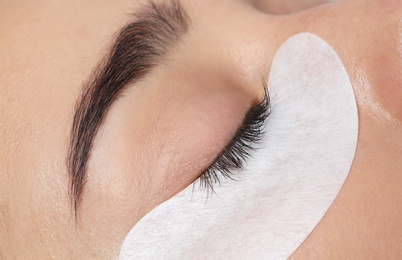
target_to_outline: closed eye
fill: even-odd
[[[242,169],[247,162],[248,159],[256,148],[256,146],[262,139],[265,134],[264,126],[271,112],[271,104],[267,88],[264,82],[264,88],[266,93],[262,102],[251,108],[247,113],[241,125],[232,139],[217,158],[215,160],[200,176],[195,183],[199,182],[199,187],[205,189],[209,192],[214,190],[215,185],[220,184],[222,178],[236,180],[235,172]]]

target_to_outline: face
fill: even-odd
[[[357,231],[368,237],[392,236],[401,239],[402,195],[400,191],[402,165],[396,160],[402,151],[400,124],[402,117],[400,86],[402,82],[401,22],[402,4],[398,1],[348,1],[302,10],[321,3],[317,1],[284,4],[280,1],[247,0],[241,1],[181,1],[180,20],[173,4],[157,2],[155,10],[144,1],[101,1],[81,2],[0,3],[0,88],[0,139],[0,256],[7,258],[112,258],[117,256],[124,238],[132,227],[147,213],[191,184],[215,161],[234,136],[249,110],[260,103],[264,95],[264,87],[273,57],[279,46],[289,37],[300,32],[311,32],[325,39],[338,53],[345,65],[357,97],[360,128],[357,153],[349,177],[336,201],[324,219],[294,257],[304,257],[313,251],[316,255],[331,251],[335,255],[347,254],[348,245],[379,247],[378,240],[357,238]],[[162,12],[169,20],[163,29],[154,28],[151,35],[158,35],[161,41],[149,40],[145,45],[150,49],[140,49],[131,30],[142,33],[145,27],[135,22],[146,21],[150,27],[149,16],[157,11]],[[144,55],[134,67],[124,51],[129,45]],[[106,86],[113,91],[106,95],[95,95]],[[397,254],[390,244],[384,243],[381,248]],[[119,86],[118,79],[128,79]],[[123,52],[112,52],[120,47]]]

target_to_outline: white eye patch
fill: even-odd
[[[346,71],[340,59],[335,52],[325,41],[311,34],[303,33],[290,38],[281,46],[274,59],[269,77],[268,88],[272,104],[272,111],[266,125],[266,133],[257,150],[253,152],[245,169],[235,174],[237,180],[226,180],[215,186],[215,193],[207,197],[206,191],[195,189],[191,186],[176,196],[160,205],[143,218],[131,231],[126,238],[120,252],[120,259],[284,259],[290,256],[303,242],[323,217],[337,196],[348,174],[355,154],[358,132],[358,119],[356,103],[352,87]]]

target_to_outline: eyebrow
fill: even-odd
[[[183,35],[188,32],[190,21],[189,17],[178,0],[159,3],[149,2],[141,8],[134,14],[135,20],[121,29],[108,55],[102,59],[84,85],[82,92],[76,103],[70,137],[69,149],[67,159],[67,168],[70,179],[70,188],[71,200],[76,217],[86,180],[87,166],[94,140],[112,105],[130,85],[134,84],[145,77],[156,65],[160,63],[163,57],[177,42],[181,40]]]

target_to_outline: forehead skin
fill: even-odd
[[[19,258],[102,258],[109,259],[117,255],[123,238],[136,222],[148,211],[183,188],[178,183],[175,191],[147,201],[145,196],[126,196],[126,190],[110,189],[127,179],[111,176],[106,184],[97,176],[89,176],[87,193],[82,206],[82,213],[77,226],[71,208],[65,162],[73,109],[83,84],[101,57],[106,54],[118,30],[131,20],[130,13],[139,7],[139,1],[97,1],[8,1],[0,3],[0,248],[0,252],[19,252]],[[328,252],[339,258],[356,254],[356,258],[367,258],[367,248],[376,248],[379,255],[397,258],[398,252],[387,241],[391,240],[400,244],[402,204],[400,191],[402,166],[397,163],[401,155],[401,89],[396,87],[401,81],[400,31],[401,1],[349,1],[284,18],[262,18],[244,2],[244,11],[239,12],[235,4],[241,1],[209,1],[183,1],[194,23],[194,40],[185,41],[181,47],[182,53],[174,54],[177,65],[156,71],[153,78],[143,83],[154,90],[167,80],[190,83],[205,78],[196,71],[219,71],[218,76],[212,73],[210,78],[217,81],[211,86],[221,86],[222,80],[219,75],[235,74],[235,78],[225,77],[225,82],[241,82],[243,87],[254,85],[269,68],[269,62],[280,43],[289,36],[302,31],[309,31],[322,37],[334,47],[344,62],[357,95],[360,120],[360,130],[357,154],[348,180],[339,197],[325,218],[295,256],[303,258],[312,254],[328,258]],[[167,96],[157,91],[144,90],[142,97],[128,96],[112,113],[98,142],[100,148],[95,155],[93,166],[100,165],[112,156],[101,152],[117,140],[108,140],[108,133],[118,131],[110,126],[127,122],[120,111],[132,109],[133,100],[152,109],[151,102],[158,102]],[[217,46],[228,46],[220,50],[224,57],[244,58],[238,63],[229,58],[230,69],[223,72],[217,64],[208,63],[216,53],[207,52]],[[227,98],[243,109],[249,104],[242,97],[256,96],[258,91],[250,87]],[[175,89],[169,97],[179,103],[201,104],[189,94]],[[212,87],[202,92],[196,93],[207,98],[209,93],[228,93],[227,89],[216,89]],[[167,119],[176,120],[176,111],[172,108]],[[249,53],[258,53],[264,57],[264,62],[258,59]],[[147,121],[147,117],[138,113],[136,119]],[[136,184],[148,187],[149,183],[141,180]],[[116,148],[110,150],[117,154],[125,152]],[[202,110],[209,106],[202,103],[197,109]],[[195,50],[207,51],[202,57]],[[265,42],[259,45],[246,39]],[[163,179],[157,186],[164,189]],[[194,68],[187,64],[203,64]],[[229,22],[221,21],[224,16]],[[333,33],[342,30],[343,34]]]
[[[30,258],[29,254],[49,258],[48,248],[52,248],[62,258],[83,258],[82,251],[89,247],[85,244],[90,240],[91,233],[78,234],[71,216],[68,189],[68,177],[64,163],[71,124],[71,111],[80,92],[83,83],[110,43],[111,36],[128,21],[127,10],[137,7],[130,0],[117,6],[107,1],[67,1],[54,4],[47,1],[28,1],[17,3],[1,4],[0,13],[0,54],[1,58],[0,67],[1,103],[0,118],[1,168],[0,197],[1,215],[7,223],[1,225],[5,230],[6,237],[1,238],[5,248],[21,252],[20,258]],[[108,256],[100,248],[89,250],[88,255],[94,257],[97,250],[102,255]],[[76,256],[70,254],[77,251]],[[29,240],[30,236],[37,237]]]

